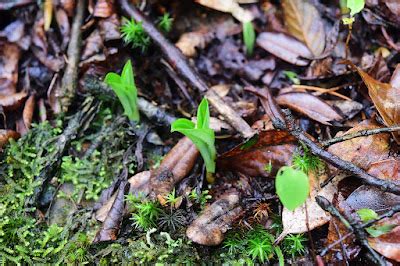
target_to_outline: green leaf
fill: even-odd
[[[208,103],[206,99],[204,98],[199,106],[198,110],[197,125],[196,125],[191,121],[187,119],[182,118],[177,120],[172,123],[171,128],[171,132],[179,132],[188,137],[195,145],[200,152],[204,161],[206,166],[207,172],[211,173],[215,173],[215,161],[216,157],[215,140],[215,135],[213,130],[209,128],[209,124],[210,116],[209,112]]]
[[[366,208],[361,209],[357,210],[357,213],[360,217],[363,222],[367,222],[371,220],[379,218],[378,217],[378,215],[374,210]]]
[[[130,120],[135,121],[140,121],[139,111],[137,105],[137,89],[135,84],[133,71],[131,61],[129,59],[125,64],[121,76],[115,73],[111,72],[106,75],[104,82],[110,86],[113,90],[117,96],[121,103],[124,109],[124,113],[127,115]]]
[[[351,10],[350,12],[350,16],[352,17],[356,14],[360,12],[364,7],[365,3],[365,0],[347,0],[347,7]]]
[[[283,71],[283,72],[287,78],[291,80],[294,84],[299,85],[300,83],[300,79],[298,77],[297,73],[296,73],[292,71]]]
[[[251,21],[249,21],[242,24],[243,38],[246,47],[246,51],[247,55],[252,55],[254,49],[254,45],[256,36],[255,32],[254,27]]]
[[[387,224],[389,225],[376,226],[372,226],[365,229],[371,236],[375,238],[380,236],[389,232],[398,225],[394,224]]]
[[[197,111],[197,128],[203,129],[204,128],[209,128],[210,115],[209,110],[208,102],[206,98],[203,98],[203,99],[200,104]]]
[[[302,171],[286,166],[280,168],[277,174],[275,184],[276,188],[276,192],[283,205],[288,209],[292,211],[303,204],[306,200],[309,194],[309,180],[307,175]]]

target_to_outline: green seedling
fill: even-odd
[[[287,166],[282,166],[279,170],[276,176],[275,184],[276,188],[276,192],[280,200],[284,206],[288,209],[292,211],[303,204],[306,200],[309,194],[309,179],[307,175],[303,171],[295,169],[291,167]]]
[[[109,85],[113,90],[117,96],[123,106],[125,115],[127,115],[130,120],[138,122],[140,118],[139,116],[139,112],[137,104],[137,88],[135,84],[134,75],[132,65],[129,59],[125,64],[123,69],[121,75],[119,75],[113,72],[108,73],[105,78],[105,83]]]
[[[184,118],[178,119],[171,124],[171,132],[177,131],[183,134],[189,138],[196,146],[200,152],[204,161],[206,165],[206,169],[208,173],[215,173],[215,161],[216,157],[215,140],[215,134],[213,130],[209,126],[210,120],[210,116],[208,103],[207,99],[204,98],[201,102],[198,108],[197,113],[197,122],[196,124],[189,120]]]
[[[298,77],[297,73],[296,73],[292,71],[283,71],[283,72],[287,78],[293,82],[293,84],[299,85],[300,83],[300,79]]]
[[[305,253],[305,248],[303,242],[307,241],[307,239],[302,235],[304,234],[296,234],[298,235],[288,234],[284,239],[282,245],[283,243],[283,250],[285,254],[290,256],[294,258]]]
[[[253,54],[254,47],[255,41],[256,36],[253,24],[250,20],[249,22],[244,22],[242,25],[243,38],[245,46],[246,46],[246,52],[249,56]]]
[[[202,210],[204,208],[208,200],[209,200],[213,197],[207,193],[209,193],[209,190],[206,190],[202,191],[200,195],[196,192],[196,189],[193,189],[189,195],[189,199],[193,200],[197,203],[200,204]]]
[[[354,15],[362,11],[365,5],[365,0],[347,0],[345,6],[348,8],[346,9],[350,9],[350,17],[348,18],[343,18],[342,20],[345,25],[349,25],[351,28],[351,26],[354,21]]]
[[[385,224],[387,225],[376,226],[378,225],[371,226],[365,229],[372,237],[378,237],[389,232],[395,227],[398,225],[392,224]],[[378,215],[374,210],[366,208],[361,209],[357,210],[357,213],[362,221],[364,223],[378,218]]]
[[[170,17],[170,14],[168,13],[166,13],[159,19],[158,24],[159,27],[163,32],[168,33],[170,32],[172,28],[172,24],[174,19]]]
[[[122,38],[126,44],[131,44],[133,49],[134,48],[140,48],[142,52],[145,52],[147,48],[150,43],[150,38],[147,34],[143,28],[142,23],[143,22],[137,22],[133,19],[129,21],[128,19],[124,18],[123,19],[123,24],[120,29]]]
[[[296,168],[308,174],[308,173],[313,172],[317,172],[322,169],[323,169],[324,165],[324,163],[316,156],[312,154],[307,146],[303,146],[303,153],[302,155],[298,152],[293,156],[293,160],[292,158],[294,168]]]

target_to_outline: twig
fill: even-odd
[[[286,117],[286,124],[278,119],[274,119],[273,123],[276,128],[283,130],[288,130],[290,134],[297,138],[301,142],[308,146],[311,152],[312,153],[317,156],[329,163],[333,166],[350,173],[356,176],[360,179],[362,183],[376,187],[384,191],[390,192],[395,194],[400,195],[400,186],[388,180],[379,179],[367,173],[362,169],[350,162],[343,160],[337,156],[325,150],[314,142],[297,126],[291,113],[287,108],[282,110]]]
[[[373,262],[379,265],[387,265],[386,260],[379,255],[376,251],[372,249],[368,242],[366,233],[361,224],[357,221],[348,217],[343,216],[327,199],[321,196],[317,196],[316,201],[321,208],[328,212],[333,216],[337,218],[342,221],[342,222],[349,230],[353,232],[357,239],[363,247],[367,249],[371,256],[371,259],[373,259]]]
[[[345,100],[347,100],[351,101],[351,98],[348,97],[336,92],[336,90],[340,89],[343,86],[340,86],[328,89],[314,86],[302,85],[292,85],[292,88],[295,89],[300,89],[311,90],[316,91],[321,93],[319,94],[327,93],[336,96]]]
[[[383,128],[379,128],[373,129],[363,130],[353,133],[343,135],[339,137],[337,137],[321,142],[322,147],[326,147],[336,143],[345,141],[351,139],[364,136],[369,136],[371,135],[383,133],[390,132],[400,131],[400,126],[396,125],[394,126]]]
[[[120,0],[123,11],[135,20],[141,22],[144,29],[154,42],[157,46],[158,45],[165,56],[165,58],[169,63],[190,85],[201,93],[205,93],[207,90],[207,97],[210,101],[210,104],[228,121],[230,125],[238,131],[243,137],[248,138],[254,135],[254,130],[228,105],[222,100],[216,92],[212,90],[208,90],[208,87],[204,81],[196,71],[196,70],[191,67],[184,56],[179,49],[169,42],[159,30],[144,16],[141,13],[138,9],[128,3],[130,1],[124,0]]]
[[[398,204],[394,206],[389,211],[381,215],[377,218],[369,221],[362,225],[363,229],[364,228],[368,227],[372,225],[378,221],[379,221],[385,218],[392,217],[395,213],[400,212],[400,204]]]
[[[83,18],[86,5],[86,0],[80,0],[82,1],[77,1],[76,14],[72,25],[70,42],[68,48],[67,52],[68,60],[67,64],[62,81],[61,89],[56,94],[57,98],[60,102],[62,112],[66,112],[71,103],[71,102],[75,95],[77,85],[78,75],[78,67],[80,59],[81,49],[81,27],[83,22]]]

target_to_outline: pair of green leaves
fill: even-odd
[[[197,113],[197,122],[196,124],[191,121],[187,119],[183,118],[178,119],[172,123],[171,128],[171,132],[179,132],[186,136],[193,142],[200,152],[204,161],[206,165],[207,172],[211,173],[215,173],[215,161],[216,157],[215,140],[215,135],[213,130],[209,126],[210,120],[210,116],[208,103],[207,99],[204,98],[201,102],[198,108]]]
[[[376,226],[371,226],[365,229],[372,237],[378,237],[389,232],[395,227],[398,225],[392,224],[384,224],[386,225]],[[378,215],[374,210],[366,208],[361,209],[357,210],[357,213],[361,219],[364,223],[378,218]]]
[[[130,120],[138,122],[140,118],[138,109],[137,104],[137,88],[135,84],[134,75],[131,62],[129,59],[125,64],[123,69],[121,75],[119,75],[113,72],[108,73],[105,78],[105,83],[109,85],[113,90],[117,96],[121,103],[124,109],[124,113],[127,115]]]

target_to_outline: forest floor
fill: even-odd
[[[395,265],[400,263],[400,54],[400,2],[388,0],[365,1],[283,0],[197,0],[178,1],[156,0],[57,0],[14,0],[0,5],[0,264],[100,264],[208,264],[241,265],[279,264],[322,265],[328,264]]]

